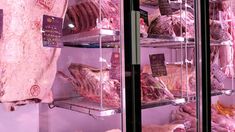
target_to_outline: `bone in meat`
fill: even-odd
[[[103,89],[103,98],[104,104],[108,105],[109,106],[119,107],[120,105],[120,83],[118,80],[112,79],[109,78],[109,70],[107,69],[103,69],[101,74],[100,69],[92,67],[87,65],[79,64],[72,63],[68,68],[69,71],[72,76],[72,78],[70,78],[65,75],[61,72],[58,72],[59,75],[66,80],[67,80],[72,83],[75,89],[80,95],[92,100],[96,102],[100,102],[101,88]],[[102,77],[102,81],[100,80]],[[102,82],[102,87],[101,85]]]
[[[44,14],[63,18],[66,11],[67,4],[67,0],[16,0],[18,1],[10,0],[0,0],[0,9],[3,9],[4,15],[3,22],[3,35],[0,41],[0,101],[3,102],[15,103],[19,101],[36,99],[40,101],[48,103],[52,101],[52,94],[51,89],[54,79],[56,72],[56,66],[57,60],[60,54],[60,49],[43,47],[42,42],[42,38],[41,27],[42,19]]]

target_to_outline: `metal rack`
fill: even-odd
[[[101,108],[99,103],[93,102],[92,101],[88,99],[83,97],[77,96],[78,97],[74,97],[63,99],[56,99],[51,105],[62,108],[78,112],[95,116],[109,116],[113,115],[117,113],[120,113],[120,109],[106,106],[103,106],[103,108]]]
[[[113,48],[120,42],[119,37],[120,32],[112,30],[106,29],[96,29],[90,31],[69,35],[62,37],[61,41],[64,42],[64,46],[69,46],[83,48],[101,48],[99,43],[101,38],[102,48]],[[115,108],[103,105],[103,108],[100,107],[100,103],[94,102],[86,98],[79,96],[75,97],[61,99],[57,99],[50,105],[57,107],[66,109],[78,112],[100,117],[106,116],[110,116],[121,112],[120,108]],[[148,37],[141,37],[140,42],[140,47],[155,48],[160,48],[158,47],[175,49],[184,47],[191,48],[195,47],[194,38],[190,38],[178,37],[166,36],[148,35]],[[168,105],[179,105],[184,104],[188,102],[193,102],[197,99],[195,94],[192,94],[188,96],[179,97],[181,96],[176,96],[176,99],[172,100],[163,99],[146,103],[142,103],[142,109],[146,109]],[[224,89],[222,90],[215,90],[211,92],[211,96],[230,95],[235,91],[230,89]],[[233,45],[230,43],[225,43],[222,41],[211,40],[211,46],[220,46]]]
[[[102,44],[102,48],[113,48],[119,44],[120,40],[119,41],[119,36],[120,32],[118,31],[106,29],[95,29],[90,31],[69,35],[64,36],[60,39],[64,44],[64,46],[76,47],[83,48],[99,48],[99,44],[100,38],[101,37]],[[183,47],[186,47],[191,48],[195,47],[195,43],[194,38],[175,37],[169,36],[149,35],[147,36],[149,37],[141,37],[140,42],[140,46],[142,47],[155,48],[170,48],[175,49]],[[224,43],[227,41],[211,40],[211,46],[221,46],[232,45],[228,43]]]
[[[99,48],[99,43],[101,37],[102,44],[102,47],[105,48],[111,48],[114,46],[113,43],[117,44],[120,40],[119,39],[119,31],[112,30],[106,29],[94,29],[92,30],[80,33],[68,35],[62,37],[61,40],[64,44],[64,46],[80,47],[85,48]]]
[[[103,108],[101,108],[99,103],[93,102],[90,100],[86,98],[78,96],[74,97],[59,99],[55,99],[51,106],[62,108],[78,112],[86,114],[93,116],[101,117],[114,115],[119,113],[121,112],[120,108],[115,108],[107,106],[103,106]],[[194,94],[195,95],[190,95],[187,97],[182,97],[184,98],[175,97],[177,98],[173,100],[161,99],[163,100],[154,101],[147,103],[142,103],[142,109],[145,109],[158,107],[168,105],[180,105],[184,104],[188,102],[194,102],[196,99],[196,95]],[[211,92],[211,96],[215,96],[226,95],[230,96],[231,94],[235,92],[234,90],[228,89],[224,89],[222,90],[215,90]]]

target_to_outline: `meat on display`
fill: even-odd
[[[72,76],[72,77],[66,76],[63,72],[59,71],[58,74],[63,79],[72,83],[74,87],[78,94],[91,100],[92,101],[96,102],[100,102],[101,93],[101,87],[103,90],[103,103],[108,106],[119,107],[120,107],[120,79],[110,79],[109,73],[111,69],[102,69],[102,75],[100,69],[96,68],[86,65],[82,64],[78,64],[72,63],[68,68],[69,71]],[[169,100],[174,99],[174,95],[169,91],[167,87],[161,79],[155,78],[150,74],[146,73],[142,72],[144,73],[141,73],[141,99],[142,103],[147,103],[155,101],[160,101],[165,99]],[[102,81],[100,80],[102,77]]]
[[[42,25],[42,19],[44,14],[63,18],[65,14],[67,6],[67,0],[26,0],[22,1],[4,0],[0,0],[0,9],[3,9],[3,34],[0,40],[0,92],[1,94],[0,101],[4,103],[10,104],[10,106],[24,104],[27,102],[43,102],[48,103],[52,101],[52,94],[51,89],[57,69],[57,60],[60,54],[60,49],[43,47],[42,40],[42,35],[41,31]]]
[[[234,131],[235,129],[235,122],[234,113],[235,111],[234,106],[226,106],[219,102],[212,104],[212,122],[211,120],[212,126],[212,131],[215,132],[223,132]],[[180,106],[179,109],[173,110],[171,116],[171,123],[180,123],[185,124],[185,127],[187,131],[194,131],[198,130],[196,128],[196,104],[194,103],[188,103],[188,104]]]
[[[82,64],[78,64],[72,63],[68,68],[69,71],[72,76],[73,77],[69,77],[62,72],[58,72],[58,75],[64,79],[72,83],[74,87],[78,94],[87,98],[95,102],[100,102],[101,93],[101,87],[103,90],[102,92],[103,96],[103,103],[106,105],[114,107],[120,107],[120,83],[118,80],[109,78],[109,70],[107,69],[102,69],[102,73],[99,68],[94,68],[94,67]],[[102,81],[100,80],[102,77]]]
[[[231,9],[230,1],[228,0],[223,0],[225,1],[211,2],[210,3],[210,36],[211,40],[215,40],[220,41],[222,42],[220,43],[228,46],[221,46],[215,49],[214,47],[210,47],[212,48],[211,57],[211,62],[220,65],[220,66],[226,75],[230,77],[235,75],[234,74],[234,69],[231,64],[235,64],[234,57],[234,47],[229,45],[234,44],[235,40],[234,24],[234,14]],[[193,14],[188,11],[183,10],[181,11],[177,8],[179,10],[174,10],[175,12],[171,15],[162,15],[158,16],[150,22],[150,25],[148,29],[148,33],[149,35],[154,34],[161,36],[161,35],[166,36],[181,36],[190,38],[194,38],[194,18]],[[218,54],[218,59],[215,61],[214,59],[216,54],[217,56]],[[193,4],[189,1],[189,5],[193,8]]]
[[[151,23],[149,27],[148,32],[150,34],[162,35],[171,36],[181,36],[194,37],[194,17],[192,13],[185,11],[179,12],[181,11],[177,11],[172,14],[174,15],[168,15],[170,16],[165,15],[159,16],[154,20]],[[182,33],[181,34],[181,29],[182,29]],[[181,27],[182,25],[182,28]]]
[[[66,21],[67,19],[66,23],[70,23],[74,24],[75,27],[71,29],[70,27],[66,26],[64,28],[65,35],[69,34],[78,33],[80,32],[92,30],[94,28],[100,28],[119,29],[120,21],[119,5],[117,1],[118,0],[102,0],[101,2],[101,6],[99,5],[100,1],[98,0],[90,1],[92,0],[83,0],[69,7],[67,13],[66,17],[70,17],[65,19]],[[100,14],[101,16],[101,22],[99,22]],[[99,12],[101,9],[101,13]]]

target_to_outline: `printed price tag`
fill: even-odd
[[[166,66],[165,63],[165,59],[164,54],[152,54],[154,55],[149,55],[151,68],[152,70],[152,75],[153,77],[166,76],[167,74]]]
[[[211,72],[220,83],[222,83],[227,77],[225,74],[220,68],[217,64],[212,64],[211,67]]]
[[[168,0],[158,0],[159,6],[160,11],[161,15],[172,15],[173,14],[172,11],[170,4]]]
[[[0,39],[2,37],[3,29],[3,11],[4,10],[0,9]]]
[[[42,32],[43,46],[50,47],[54,47],[58,48],[62,47],[62,41],[61,43],[60,39],[62,36],[62,23],[63,19],[61,18],[51,16],[43,15],[43,19]]]
[[[140,18],[142,18],[143,19],[145,24],[148,26],[149,25],[148,20],[148,12],[144,10],[140,9]]]

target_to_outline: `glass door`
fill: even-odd
[[[197,57],[197,52],[200,47],[198,35],[196,34],[197,30],[197,26],[196,21],[200,21],[198,19],[196,0],[151,0],[153,1],[145,0],[141,0],[139,6],[140,17],[139,21],[140,33],[140,67],[141,71],[140,74],[141,104],[142,112],[141,121],[142,131],[147,132],[151,130],[158,131],[201,131],[200,116],[199,111],[201,106],[200,101],[201,96],[200,94],[201,88],[198,83],[200,79],[199,74],[199,62],[200,56]]]

